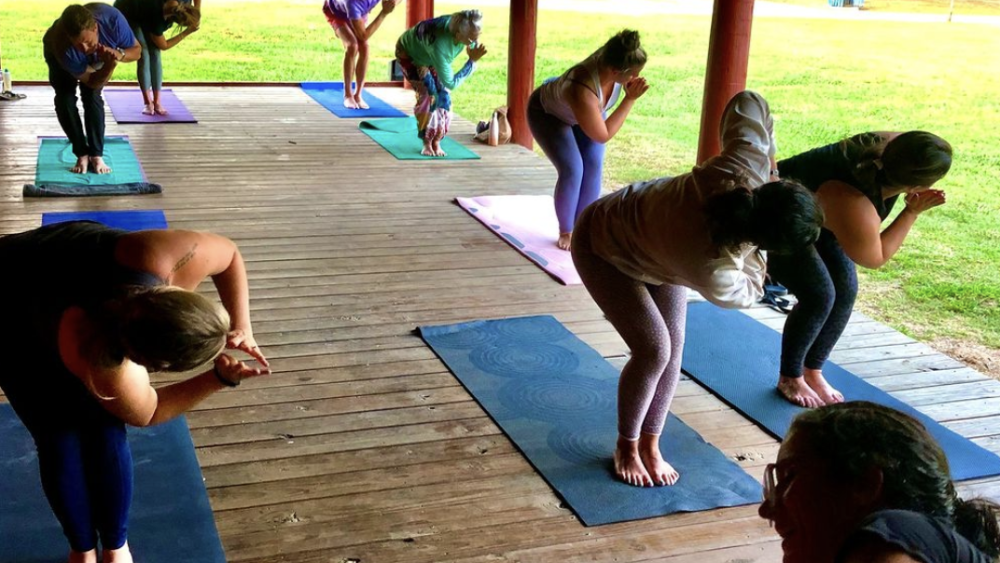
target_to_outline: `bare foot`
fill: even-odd
[[[441,139],[433,141],[432,146],[433,149],[436,157],[444,157],[448,154],[440,147]]]
[[[614,455],[615,472],[617,477],[630,485],[643,487],[652,486],[652,480],[641,459],[638,449],[638,441],[632,441],[619,437],[617,446]]]
[[[571,241],[572,233],[571,232],[567,233],[560,233],[559,237],[556,244],[559,249],[563,250],[570,250],[571,246]]]
[[[828,383],[823,376],[821,370],[804,369],[804,378],[806,383],[819,397],[825,404],[832,404],[845,402],[842,394]]]
[[[95,548],[86,552],[80,552],[71,550],[68,559],[68,563],[97,563],[97,552]]]
[[[156,115],[159,115],[164,116],[168,115],[168,111],[159,103],[155,103],[154,106],[154,111]]]
[[[154,115],[155,113],[155,109],[153,104],[151,103],[147,103],[145,104],[144,105],[144,109],[142,110],[142,114],[147,115]]]
[[[88,172],[90,159],[89,160],[89,156],[81,156],[77,158],[76,165],[70,169],[70,173],[80,174],[84,174]]]
[[[91,162],[92,166],[94,172],[98,174],[108,174],[112,172],[112,169],[104,162],[102,157],[95,157],[97,156],[91,158]]]
[[[121,548],[112,550],[107,549],[103,550],[102,559],[102,563],[133,563],[133,560],[127,541]]]
[[[796,405],[808,408],[814,408],[825,405],[824,402],[806,382],[803,377],[793,378],[783,376],[779,376],[779,380],[777,388],[780,393],[789,401]]]
[[[353,97],[349,96],[345,96],[343,102],[345,108],[350,109],[359,109],[357,104]]]
[[[369,109],[369,105],[364,101],[360,92],[354,96],[354,100],[356,105],[358,109],[366,110]]]
[[[432,157],[437,156],[430,142],[425,140],[423,144],[423,148],[421,152],[422,155]]]
[[[639,452],[640,458],[645,468],[651,477],[653,483],[660,486],[667,486],[675,484],[679,478],[679,473],[669,464],[662,457],[659,446],[659,435],[645,434],[641,434],[639,441]]]

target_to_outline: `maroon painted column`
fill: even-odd
[[[732,96],[745,89],[748,64],[754,0],[715,0],[712,22],[703,103],[698,155],[699,163],[719,154],[721,149],[719,129],[723,112]]]
[[[511,0],[510,11],[508,65],[508,120],[511,126],[512,141],[529,149],[533,148],[533,138],[528,127],[526,115],[528,101],[533,90],[534,84],[537,23],[537,0]]]
[[[434,6],[433,0],[406,0],[407,17],[406,22],[407,30],[420,22],[429,19],[433,18]]]

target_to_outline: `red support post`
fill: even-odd
[[[719,129],[723,112],[731,97],[745,89],[748,64],[754,0],[715,0],[712,21],[699,142],[698,159],[699,163],[719,154],[721,149]]]
[[[406,26],[408,30],[422,21],[433,18],[434,4],[434,0],[406,0],[407,12]]]
[[[533,138],[529,129],[526,116],[528,101],[534,88],[535,62],[537,27],[538,0],[511,0],[510,12],[508,66],[508,120],[511,126],[512,141],[529,149],[533,149]]]

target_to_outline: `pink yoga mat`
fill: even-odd
[[[561,250],[556,246],[559,230],[552,196],[512,195],[508,196],[484,196],[469,198],[455,198],[459,205],[504,240],[563,284],[574,285],[582,283],[573,263],[570,252]]]
[[[117,123],[196,123],[197,121],[183,104],[170,89],[161,90],[160,102],[169,114],[165,116],[157,115],[146,115],[142,113],[144,109],[141,92],[137,89],[107,89],[103,91],[103,96]]]

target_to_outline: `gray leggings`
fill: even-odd
[[[158,91],[162,90],[162,78],[163,74],[162,63],[162,51],[154,44],[148,42],[146,35],[139,25],[133,25],[132,30],[142,49],[141,57],[137,60],[137,77],[140,87],[143,91],[147,91],[151,90]]]
[[[589,214],[586,210],[575,227],[572,242],[572,252],[574,263],[589,293],[631,350],[631,356],[621,373],[618,392],[618,428],[620,436],[630,440],[639,439],[640,433],[658,435],[662,432],[679,379],[684,341],[687,309],[687,293],[684,287],[666,283],[656,286],[635,280],[592,252],[590,242]]]

